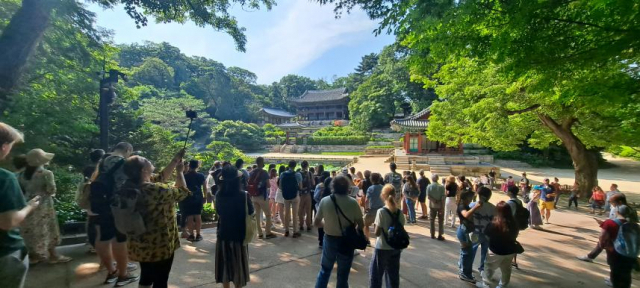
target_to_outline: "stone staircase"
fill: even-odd
[[[411,164],[408,156],[396,156],[395,159],[397,167],[400,170],[410,170],[411,168]]]
[[[435,165],[446,165],[445,158],[444,156],[429,156],[428,160],[428,164],[432,166]]]
[[[440,176],[440,177],[447,176],[451,175],[451,167],[447,165],[430,165],[430,171],[432,174],[436,174]]]

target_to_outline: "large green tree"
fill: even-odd
[[[9,95],[18,84],[24,68],[51,22],[52,14],[66,15],[72,19],[82,18],[82,14],[75,13],[81,4],[74,0],[22,0],[22,5],[16,11],[0,36],[0,113],[6,106],[5,101],[9,99]],[[244,51],[246,43],[244,29],[239,26],[237,21],[228,11],[233,5],[238,4],[253,9],[257,9],[264,5],[268,10],[276,3],[272,0],[206,0],[194,1],[164,0],[160,1],[142,0],[87,0],[108,8],[113,8],[121,4],[127,12],[135,21],[138,27],[147,25],[147,16],[152,16],[159,22],[166,23],[173,22],[184,23],[190,20],[202,27],[208,26],[231,35],[235,42],[238,50]]]
[[[379,31],[394,31],[411,51],[411,70],[413,78],[438,89],[438,95],[447,100],[434,106],[429,136],[450,142],[462,140],[481,143],[499,149],[513,149],[515,143],[530,137],[529,143],[541,148],[553,142],[560,142],[566,147],[574,163],[576,181],[580,184],[582,193],[588,193],[597,182],[596,148],[624,144],[633,146],[640,144],[639,69],[637,64],[640,56],[640,6],[634,1],[602,0],[562,1],[519,1],[479,0],[470,1],[408,0],[393,1],[333,0],[321,0],[320,3],[335,3],[337,12],[360,4],[373,18],[382,19]]]

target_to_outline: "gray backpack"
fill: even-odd
[[[114,195],[111,205],[111,209],[115,222],[115,226],[119,232],[128,236],[139,236],[146,232],[146,228],[143,217],[140,213],[139,200],[143,197],[141,190],[138,188],[124,187]]]

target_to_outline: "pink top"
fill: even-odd
[[[278,177],[274,177],[276,178],[271,178],[269,179],[270,183],[270,190],[269,199],[275,199],[278,188],[277,181]]]

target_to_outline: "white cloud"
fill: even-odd
[[[317,3],[296,0],[293,4],[288,7],[284,17],[278,20],[273,27],[267,29],[258,35],[251,35],[247,49],[247,67],[261,77],[260,83],[269,83],[276,80],[287,74],[295,73],[320,57],[325,53],[333,48],[355,44],[367,36],[371,37],[371,31],[376,27],[376,23],[370,20],[364,12],[357,10],[338,19],[334,17],[333,6],[321,6]]]

